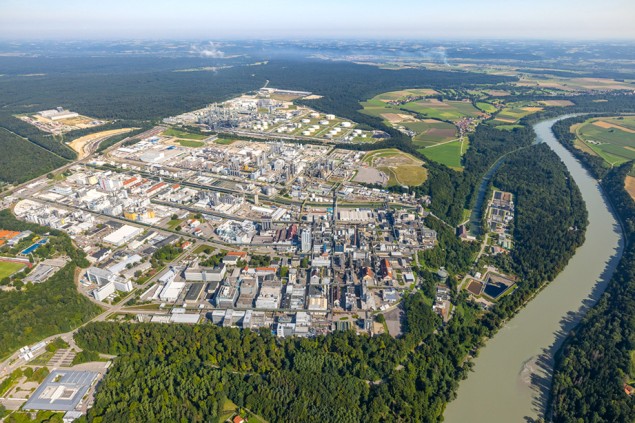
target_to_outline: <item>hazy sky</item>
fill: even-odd
[[[591,39],[635,39],[635,0],[404,0],[195,0],[0,0],[0,39],[122,39],[133,38],[156,39],[176,38],[181,39],[306,38],[477,38]]]

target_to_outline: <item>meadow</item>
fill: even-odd
[[[467,149],[469,144],[466,138],[462,143],[460,140],[450,142],[432,147],[417,150],[429,159],[447,166],[458,171],[462,169],[461,158]]]
[[[403,126],[417,133],[413,138],[413,142],[416,147],[425,147],[451,140],[456,138],[456,127],[449,123],[431,119],[427,119],[417,122],[406,122],[402,123]]]
[[[176,142],[178,142],[181,146],[193,148],[197,148],[201,147],[205,145],[206,144],[200,141],[191,140],[177,139]]]
[[[492,123],[514,124],[524,117],[542,110],[544,110],[540,107],[530,105],[520,104],[516,104],[512,103],[503,108],[495,117]]]
[[[163,135],[192,140],[202,140],[208,137],[207,135],[199,134],[192,133],[176,129],[177,128],[170,128],[163,132]]]
[[[426,100],[417,101],[404,104],[401,108],[405,110],[411,111],[429,118],[448,121],[456,121],[464,117],[475,117],[483,113],[473,106],[471,102],[465,101],[440,101],[437,99],[424,99]]]
[[[388,186],[400,185],[415,186],[421,185],[427,178],[427,170],[423,166],[423,162],[408,154],[396,149],[384,149],[370,152],[363,158],[363,162],[383,172],[389,177]]]
[[[635,160],[635,116],[627,116],[622,117],[591,119],[578,126],[574,129],[579,140],[582,144],[578,143],[578,147],[588,152],[592,151],[595,154],[601,157],[608,163],[612,165],[618,165],[630,160]]]

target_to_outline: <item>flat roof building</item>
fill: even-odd
[[[123,245],[137,236],[142,232],[143,229],[127,225],[123,226],[107,236],[103,238],[104,242],[118,247]]]
[[[98,377],[100,373],[87,371],[73,371],[53,370],[24,405],[22,409],[29,410],[39,410],[68,411],[76,409],[83,397]]]

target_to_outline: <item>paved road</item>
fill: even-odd
[[[127,301],[134,297],[138,291],[142,291],[157,280],[161,272],[157,272],[154,276],[122,299],[117,305],[111,306],[89,321],[83,324],[71,331],[61,334],[57,334],[47,337],[43,341],[48,343],[57,338],[61,338],[69,344],[72,349],[81,350],[76,344],[73,338],[74,334],[81,328],[92,322],[104,321],[110,316],[123,310]],[[0,364],[0,378],[4,377],[19,367],[29,363],[19,357],[20,353],[17,351]],[[188,254],[197,246],[194,244],[191,249],[182,253],[172,262],[168,266],[181,260],[183,256]],[[35,354],[35,358],[46,351],[44,347]],[[78,283],[77,279],[80,273],[76,273],[76,283]]]

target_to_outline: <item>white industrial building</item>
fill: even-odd
[[[142,230],[143,229],[127,225],[125,225],[120,228],[102,239],[104,242],[118,247],[125,244],[140,234],[141,234]]]
[[[222,263],[218,266],[213,268],[205,267],[199,267],[197,262],[187,268],[184,273],[185,278],[187,281],[206,282],[221,282],[226,274],[226,266]]]
[[[280,305],[281,297],[282,285],[280,281],[273,280],[273,281],[267,280],[269,281],[263,281],[261,286],[260,291],[255,304],[255,308],[260,309],[277,309]]]
[[[171,280],[165,285],[159,296],[159,300],[166,302],[176,302],[180,294],[185,286],[185,282],[178,282]]]
[[[125,279],[117,276],[116,274],[106,269],[102,269],[95,267],[90,267],[86,273],[86,278],[92,283],[96,284],[98,287],[93,292],[93,296],[99,301],[103,301],[111,295],[115,293],[115,291],[131,292],[133,288],[131,281]]]
[[[57,107],[56,109],[46,110],[38,112],[40,116],[54,121],[58,120],[67,119],[80,116],[77,112],[73,112],[66,110],[61,107]]]

